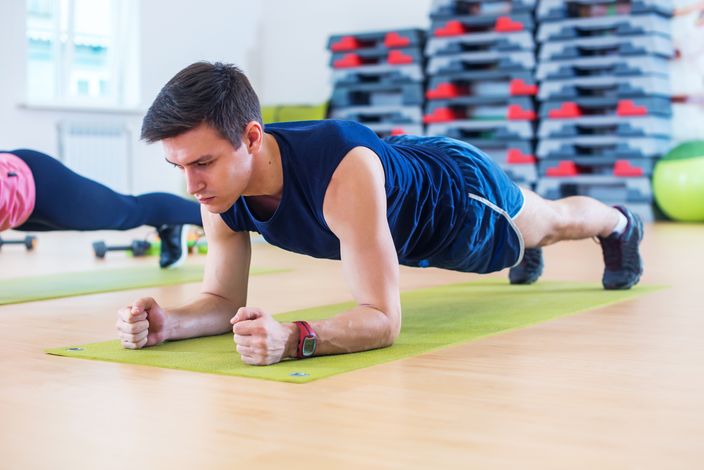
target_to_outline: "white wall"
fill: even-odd
[[[2,70],[0,74],[0,149],[6,149],[22,147],[31,147],[42,151],[55,153],[56,149],[54,122],[50,113],[40,112],[27,112],[16,108],[24,99],[25,89],[26,39],[25,32],[25,1],[19,1],[0,2],[0,16],[3,20],[2,34],[0,32],[0,62]]]
[[[214,60],[238,64],[247,73],[264,104],[297,103],[321,103],[331,94],[329,55],[325,48],[330,34],[414,27],[427,28],[431,0],[264,0],[256,1],[234,0],[140,0],[141,74],[141,109],[132,113],[95,113],[61,110],[39,110],[20,107],[25,99],[25,0],[0,1],[0,16],[3,20],[0,45],[0,149],[32,148],[54,155],[58,155],[56,122],[69,118],[82,121],[124,121],[132,131],[134,163],[133,188],[135,193],[160,190],[182,193],[183,184],[179,173],[164,164],[159,144],[148,146],[138,141],[142,116],[164,83],[183,67],[197,60]]]
[[[96,113],[61,110],[46,110],[28,109],[20,106],[25,100],[25,66],[26,50],[25,27],[25,2],[21,0],[0,1],[0,16],[3,20],[3,28],[0,34],[0,143],[0,149],[31,148],[53,155],[58,155],[57,122],[66,119],[85,121],[124,121],[133,133],[134,175],[134,193],[162,190],[174,192],[183,192],[183,183],[179,172],[167,166],[164,162],[159,144],[148,146],[138,140],[143,113],[152,101],[164,83],[183,67],[197,60],[217,60],[236,63],[248,71],[260,17],[259,3],[242,0],[200,0],[196,2],[176,2],[168,0],[150,0],[140,2],[141,70],[141,111],[130,113]]]
[[[142,101],[145,112],[163,86],[174,74],[191,63],[201,60],[218,61],[238,64],[247,73],[251,67],[251,57],[260,17],[259,3],[242,0],[203,0],[193,1],[150,0],[141,2],[141,41]],[[154,190],[156,177],[158,181],[168,179],[172,186],[171,190],[177,192],[185,190],[179,171],[165,165],[159,144],[148,146],[140,142],[136,146],[137,163],[143,166],[134,174],[135,186],[143,190]],[[141,125],[141,114],[134,127],[138,130]]]
[[[329,35],[406,28],[429,28],[429,16],[432,0],[262,0],[263,25],[257,42],[259,70],[255,80],[259,84],[261,101],[266,104],[291,103],[320,103],[329,98],[332,90],[329,65],[330,55],[326,49]]]

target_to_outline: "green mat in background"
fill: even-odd
[[[236,353],[232,334],[171,342],[140,350],[124,350],[117,340],[78,346],[52,349],[46,352],[56,355],[160,367],[298,383],[302,383],[427,352],[492,334],[522,327],[558,317],[629,299],[662,288],[653,286],[641,286],[625,291],[604,291],[600,285],[588,284],[543,282],[530,286],[510,286],[504,281],[490,280],[425,289],[402,294],[404,322],[401,334],[393,347],[353,354],[319,357],[297,361],[292,359],[265,368],[243,364]],[[339,304],[287,313],[275,317],[282,321],[323,319],[331,316],[353,304]],[[603,321],[608,322],[610,317],[604,314]]]
[[[318,103],[320,104],[298,105],[285,105],[265,106],[261,107],[263,122],[268,123],[316,120],[321,120],[326,118],[328,103]]]
[[[196,282],[201,282],[203,274],[203,267],[199,265],[187,265],[177,268],[164,270],[154,266],[98,270],[16,278],[12,279],[0,280],[0,305],[34,301],[123,290],[171,285]],[[272,269],[252,269],[251,275],[265,274],[283,271]]]

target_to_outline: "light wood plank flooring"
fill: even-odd
[[[0,469],[233,468],[454,468],[657,469],[702,468],[704,457],[704,225],[660,224],[648,227],[642,249],[647,267],[642,282],[669,284],[669,288],[625,302],[443,350],[302,385],[55,357],[42,353],[45,348],[112,339],[115,310],[139,295],[153,295],[166,305],[182,303],[199,289],[197,285],[146,289],[4,306],[0,309]],[[249,302],[275,313],[349,299],[339,263],[296,256],[263,244],[254,245],[254,265],[293,268],[290,272],[251,278]],[[133,259],[117,254],[101,264],[91,257],[90,240],[107,237],[128,239],[141,231],[124,234],[42,233],[36,253],[25,253],[18,247],[3,247],[0,256],[0,281],[22,275],[156,263],[155,259]],[[599,247],[591,241],[565,243],[546,249],[546,279],[599,281],[602,267]],[[477,277],[459,273],[403,268],[403,290],[471,280]]]

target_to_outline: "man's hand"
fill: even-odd
[[[281,324],[269,314],[256,307],[241,307],[230,321],[233,325],[234,341],[237,346],[236,348],[244,362],[251,365],[269,365],[279,362],[284,358],[292,354],[291,350],[295,336],[293,326]]]
[[[157,303],[153,298],[147,297],[138,299],[131,305],[123,308],[118,311],[118,318],[116,324],[119,339],[122,341],[123,348],[132,349],[139,349],[146,346],[152,346],[160,343],[166,340],[166,313]]]

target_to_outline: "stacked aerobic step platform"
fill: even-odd
[[[452,137],[473,144],[493,158],[517,182],[531,187],[536,181],[536,160],[534,154],[535,122],[537,118],[535,99],[538,90],[534,79],[535,57],[534,25],[533,14],[536,0],[434,0],[431,12],[431,28],[426,46],[427,65],[426,69],[427,85],[424,120],[427,135]]]
[[[539,180],[536,191],[550,200],[571,195],[589,195],[609,204],[624,204],[647,220],[653,220],[651,177],[655,161],[669,149],[671,134],[671,108],[669,92],[668,60],[673,53],[669,24],[672,2],[660,0],[540,0],[535,16],[539,23],[537,39],[540,45],[539,60],[536,76],[539,81],[540,120],[537,149]]]
[[[404,134],[423,135],[422,114],[424,86],[423,51],[425,32],[419,29],[407,29],[331,36],[327,46],[331,53],[331,62],[333,82],[330,117],[337,119],[353,120],[364,124],[381,136]]]

